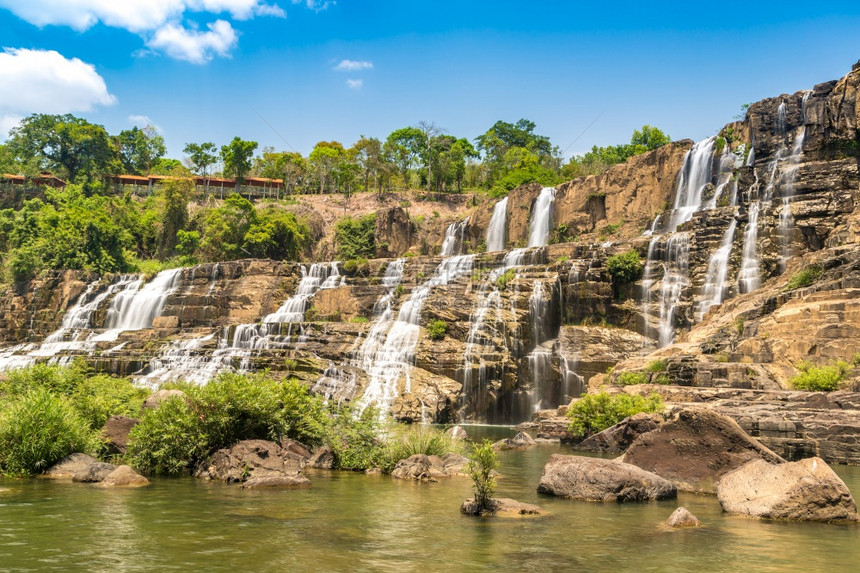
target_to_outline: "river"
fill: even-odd
[[[107,490],[90,485],[34,479],[0,479],[0,571],[153,571],[160,570],[307,571],[698,571],[853,571],[860,562],[860,526],[757,521],[723,514],[715,497],[682,493],[676,501],[627,504],[605,504],[557,499],[537,494],[536,488],[545,459],[553,453],[568,452],[562,445],[540,445],[527,451],[501,452],[497,495],[541,505],[551,515],[537,518],[472,518],[459,514],[459,505],[471,492],[468,478],[454,478],[436,483],[418,483],[348,472],[307,471],[313,487],[299,490],[245,491],[236,486],[191,479],[154,479],[148,488]],[[704,528],[670,531],[661,525],[679,504],[688,508],[706,524]],[[854,494],[860,493],[860,467],[834,466]],[[490,434],[494,438],[514,433],[508,429],[466,427],[470,435]]]

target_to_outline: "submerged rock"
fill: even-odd
[[[717,497],[723,509],[730,513],[760,518],[813,521],[859,521],[856,504],[845,484],[822,459],[816,457],[777,465],[761,460],[755,460],[725,475],[718,484]]]
[[[129,465],[120,465],[108,475],[97,485],[101,487],[141,487],[150,484],[149,480],[137,473]]]
[[[100,462],[96,462],[90,464],[80,471],[74,474],[72,479],[76,482],[93,483],[101,482],[118,467],[110,463]]]
[[[685,507],[678,507],[670,516],[667,520],[666,525],[673,528],[694,527],[702,526],[702,522],[691,513]]]
[[[305,460],[296,454],[285,450],[275,443],[264,440],[244,440],[228,448],[221,449],[214,453],[207,464],[198,469],[195,475],[202,478],[221,480],[228,482],[243,482],[252,478],[271,477],[298,476],[305,465]]]
[[[401,479],[427,481],[434,481],[438,478],[448,477],[462,473],[463,469],[468,462],[468,458],[452,453],[448,453],[441,457],[433,455],[416,454],[397,462],[391,474],[392,478]]]
[[[663,417],[658,414],[639,413],[629,417],[603,431],[589,437],[573,446],[573,450],[600,453],[622,453],[641,435],[658,428],[663,421]]]
[[[74,453],[67,456],[52,466],[38,477],[49,479],[72,479],[75,474],[83,472],[90,465],[98,462],[97,458],[81,453]]]
[[[140,419],[117,415],[114,415],[109,418],[101,430],[101,435],[107,442],[110,453],[119,454],[123,454],[127,452],[128,443],[130,430],[140,422]]]
[[[473,497],[464,501],[460,509],[463,514],[475,516],[491,516],[491,515],[503,517],[544,515],[545,513],[541,507],[531,504],[524,503],[510,498],[493,498],[491,501],[492,509],[488,510],[479,510]]]
[[[677,496],[677,489],[673,483],[653,473],[648,472],[638,467],[615,460],[553,454],[544,467],[537,492],[573,499],[606,502],[620,502],[654,500],[673,498]]]
[[[657,429],[638,436],[621,458],[623,462],[634,465],[674,482],[678,488],[687,491],[716,492],[716,483],[721,476],[753,460],[763,460],[773,463],[783,463],[784,460],[744,432],[733,419],[707,409],[692,408],[679,411],[675,418],[665,423]]]
[[[527,432],[520,431],[512,438],[506,438],[496,442],[492,445],[496,449],[504,450],[525,448],[533,446],[537,443]]]
[[[251,477],[240,486],[244,489],[259,489],[282,488],[289,488],[310,486],[311,482],[306,476],[300,475],[272,475],[256,477]]]

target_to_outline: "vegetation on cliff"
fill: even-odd
[[[641,412],[653,413],[660,412],[665,408],[660,396],[654,393],[647,397],[624,394],[611,394],[604,392],[595,394],[588,394],[573,402],[568,410],[567,415],[570,420],[568,429],[575,436],[583,438],[599,432],[614,425],[628,417]]]

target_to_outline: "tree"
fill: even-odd
[[[176,234],[187,227],[189,218],[187,209],[187,205],[194,193],[195,186],[193,181],[183,176],[182,171],[173,171],[170,178],[163,180],[156,189],[156,195],[161,201],[161,220],[162,226],[158,248],[158,255],[162,258],[167,258],[175,254],[178,239]]]
[[[261,156],[255,162],[253,172],[258,176],[271,179],[282,179],[284,190],[288,193],[292,193],[298,182],[307,172],[307,162],[301,154],[294,152],[277,152],[271,147],[265,147]]]
[[[31,114],[10,131],[9,148],[20,162],[34,161],[40,170],[50,170],[70,181],[75,181],[79,175],[88,180],[103,174],[116,164],[118,158],[112,141],[105,128],[69,114],[63,115]]]
[[[507,155],[511,150],[518,149],[525,150],[537,158],[539,163],[548,169],[557,168],[558,161],[555,156],[558,152],[557,148],[553,147],[548,137],[540,135],[534,133],[535,123],[525,119],[521,119],[515,124],[502,121],[497,121],[488,131],[475,139],[477,149],[484,154],[487,167],[487,184],[491,185],[499,178],[507,174],[511,170],[510,161],[505,161]]]
[[[221,147],[221,158],[224,164],[224,168],[225,174],[230,174],[236,177],[236,182],[235,187],[238,189],[245,175],[250,171],[252,163],[251,160],[258,145],[256,141],[245,141],[237,136],[228,144]]]
[[[165,154],[166,150],[164,139],[152,126],[147,125],[142,129],[136,126],[130,130],[123,130],[114,139],[122,166],[125,173],[141,175],[148,174],[152,171],[153,165]]]
[[[220,207],[210,209],[204,217],[200,247],[205,259],[211,261],[232,260],[251,255],[244,248],[245,236],[251,226],[257,222],[256,212],[253,203],[235,193],[228,196]]]
[[[216,162],[218,158],[216,154],[216,145],[211,142],[205,142],[200,144],[192,143],[187,143],[182,152],[188,155],[188,160],[193,170],[200,175],[205,178],[207,177],[207,169]]]
[[[320,186],[320,192],[324,193],[328,191],[333,172],[338,166],[344,156],[345,151],[342,144],[336,141],[320,141],[315,146],[308,158],[308,163],[311,170],[316,176]]]
[[[631,138],[631,144],[635,146],[642,146],[649,150],[653,150],[671,142],[671,138],[659,129],[648,125],[643,125],[641,130],[635,130]]]
[[[382,189],[380,175],[384,168],[385,159],[383,154],[382,143],[378,138],[368,138],[362,135],[360,139],[352,146],[355,153],[355,158],[364,182],[364,187],[365,191],[370,191],[371,181],[375,179],[377,183],[379,193]]]
[[[413,127],[406,127],[394,131],[388,136],[384,145],[385,151],[397,166],[403,178],[404,186],[408,188],[409,184],[409,172],[420,157],[426,146],[425,135],[420,129]]]

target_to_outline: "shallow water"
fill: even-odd
[[[860,526],[766,522],[724,515],[715,497],[684,494],[672,501],[621,505],[571,501],[537,495],[536,488],[545,458],[566,448],[544,444],[528,451],[502,452],[497,495],[541,505],[551,515],[538,518],[471,518],[459,514],[460,502],[471,495],[469,479],[459,478],[424,484],[344,472],[308,472],[313,487],[300,490],[244,491],[238,487],[189,479],[157,479],[147,488],[128,490],[101,489],[90,485],[36,480],[0,480],[0,570],[83,570],[94,571],[195,569],[265,571],[557,571],[561,568],[584,571],[854,571],[860,562]],[[707,526],[693,530],[667,531],[661,525],[678,504],[686,506]],[[860,491],[860,467],[834,466],[854,494]],[[512,435],[510,429],[466,427],[470,435]]]

